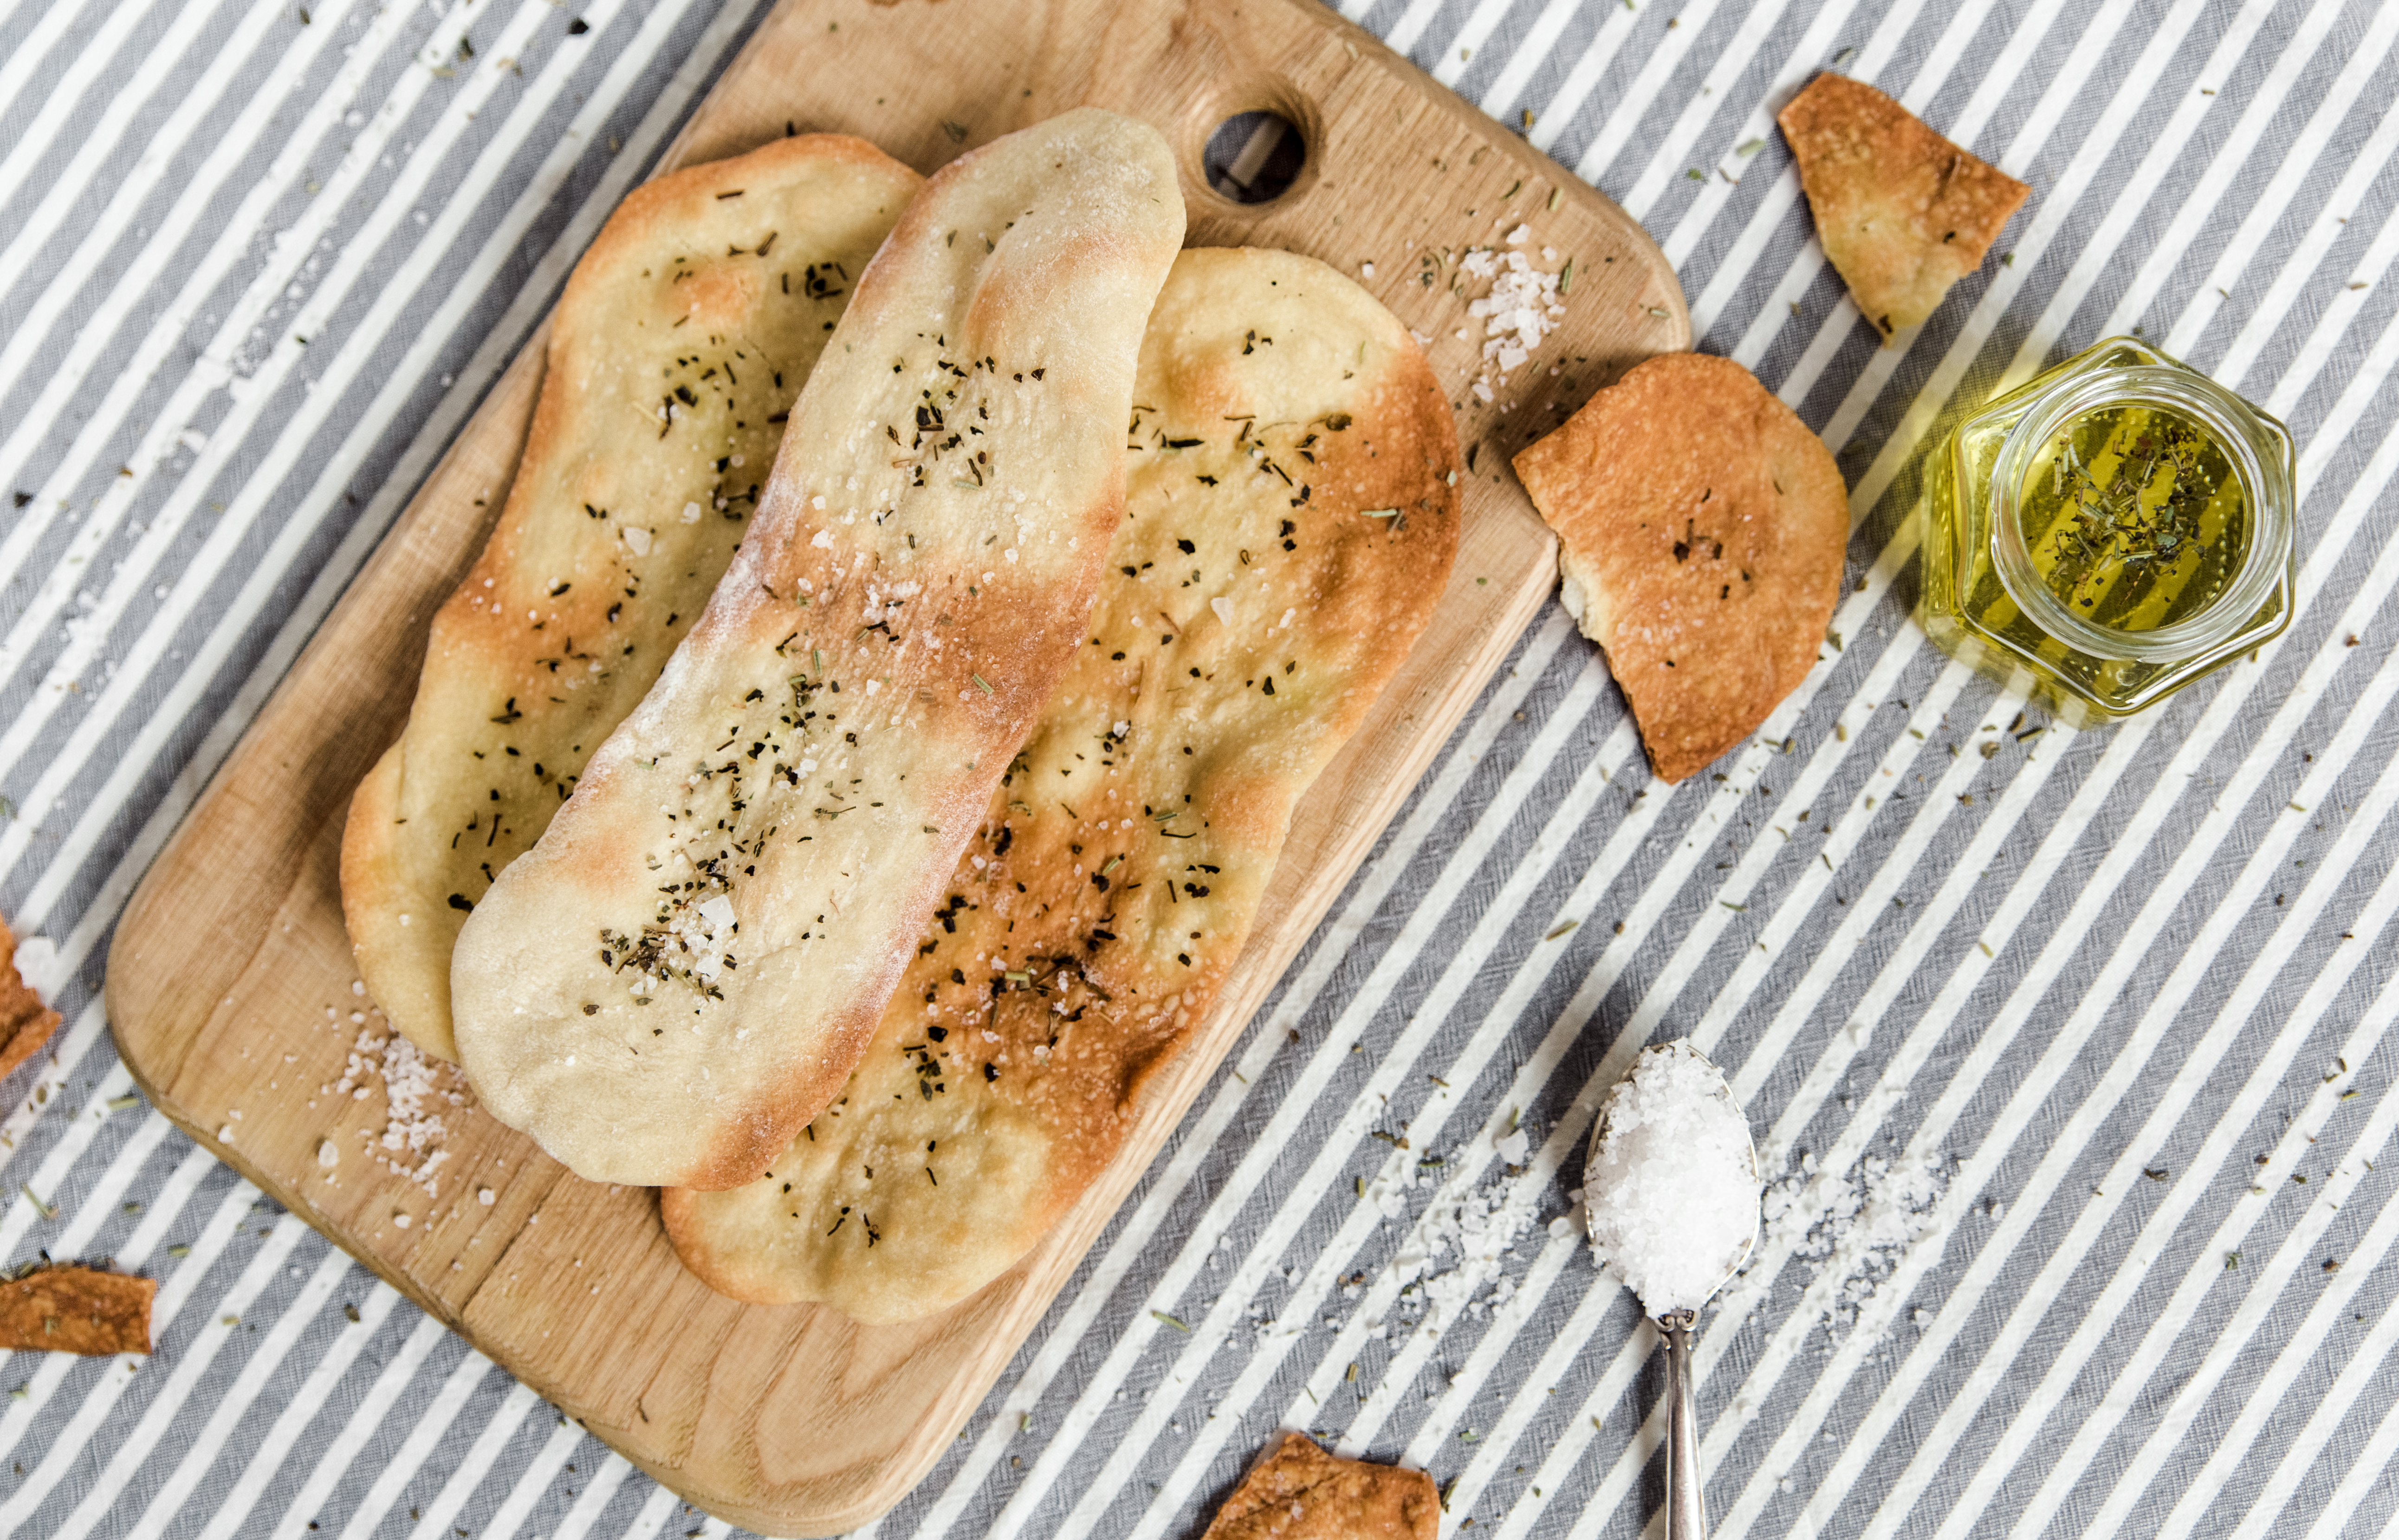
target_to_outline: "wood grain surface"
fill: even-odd
[[[584,1183],[486,1115],[445,1069],[432,1089],[443,1131],[423,1151],[383,1149],[390,1114],[380,1080],[341,1087],[362,1028],[387,1036],[357,982],[338,904],[337,849],[349,792],[406,719],[432,613],[474,559],[507,493],[540,380],[546,330],[530,339],[282,684],[143,883],[118,930],[105,985],[112,1025],[129,1066],[155,1103],[207,1146],[642,1467],[711,1513],[769,1534],[834,1534],[883,1514],[934,1464],[1067,1279],[1554,584],[1553,547],[1507,467],[1514,453],[1641,358],[1688,346],[1688,318],[1674,275],[1651,241],[1612,204],[1314,0],[790,0],[767,18],[659,168],[736,155],[779,134],[828,128],[863,135],[926,173],[969,147],[1079,103],[1105,105],[1159,126],[1183,168],[1191,245],[1266,245],[1317,256],[1362,281],[1416,331],[1457,405],[1461,446],[1471,452],[1460,557],[1433,624],[1362,731],[1306,798],[1240,966],[1191,1048],[1159,1079],[1119,1160],[1043,1246],[974,1298],[919,1324],[865,1329],[820,1307],[747,1307],[714,1295],[682,1269],[665,1241],[652,1192]],[[1565,320],[1486,405],[1472,394],[1483,338],[1444,267],[1424,282],[1424,253],[1502,244],[1520,223],[1538,265],[1576,264]],[[1207,188],[1200,161],[1209,132],[1231,115],[1263,107],[1299,127],[1308,156],[1296,182],[1275,202],[1243,206]]]

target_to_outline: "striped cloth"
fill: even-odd
[[[2399,1528],[2395,1183],[2399,622],[2398,385],[2399,7],[2375,0],[1371,0],[1355,18],[1625,205],[1679,267],[1702,346],[1749,364],[1833,445],[1855,494],[1851,567],[1826,660],[1750,745],[1670,794],[1653,785],[1606,668],[1554,608],[1528,634],[984,1407],[879,1536],[1187,1536],[1279,1425],[1436,1473],[1453,1534],[1636,1536],[1660,1499],[1653,1336],[1622,1290],[1598,1277],[1567,1212],[1594,1100],[1645,1040],[1688,1034],[1727,1067],[1777,1182],[1767,1243],[1700,1337],[1707,1494],[1717,1535],[2356,1535]],[[37,1536],[722,1534],[131,1101],[98,1000],[109,937],[133,883],[558,289],[575,257],[764,14],[751,0],[0,0],[0,902],[66,1022],[48,1059],[8,1085],[0,1259],[105,1256],[161,1280],[152,1359],[17,1357],[0,1369],[0,1530]],[[2136,331],[2282,415],[2301,442],[2301,597],[2287,637],[2131,724],[2082,735],[2049,726],[1944,659],[1912,623],[1921,454],[1959,412],[2100,336]],[[1770,112],[1825,65],[1873,81],[2035,190],[1990,262],[1904,346],[1880,349],[1823,260]]]

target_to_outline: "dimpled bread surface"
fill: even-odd
[[[1131,1129],[1144,1083],[1185,1047],[1239,957],[1299,796],[1360,723],[1433,613],[1457,548],[1456,432],[1434,374],[1403,327],[1356,285],[1312,259],[1267,250],[1195,250],[1182,254],[1150,319],[1127,439],[1128,493],[1100,600],[1073,667],[992,796],[863,1057],[839,1094],[752,1183],[728,1192],[668,1191],[662,1201],[669,1232],[686,1264],[721,1291],[755,1302],[823,1301],[865,1322],[917,1317],[967,1296],[1018,1261],[1099,1177]]]
[[[726,1187],[754,1179],[840,1088],[857,1061],[998,780],[1078,648],[1123,501],[1123,439],[1143,328],[1182,238],[1185,219],[1170,152],[1154,128],[1086,108],[1000,139],[953,162],[926,183],[869,267],[797,402],[751,530],[717,590],[648,696],[596,752],[540,842],[503,872],[461,931],[451,974],[460,1060],[486,1108],[584,1177],[618,1183]]]
[[[812,134],[661,177],[628,196],[576,267],[552,320],[546,371],[526,448],[498,522],[477,563],[436,615],[408,726],[357,790],[345,830],[341,874],[344,911],[362,979],[391,1022],[425,1052],[454,1060],[449,976],[455,937],[497,874],[540,837],[599,745],[657,681],[680,635],[696,620],[752,520],[790,408],[847,302],[849,289],[922,180],[863,140]]]

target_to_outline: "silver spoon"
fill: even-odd
[[[1653,1319],[1667,1350],[1666,1523],[1664,1540],[1705,1540],[1706,1530],[1692,1358],[1697,1307],[1662,1314]],[[1595,1167],[1618,1093],[1612,1087],[1594,1122],[1587,1156],[1587,1168]],[[1762,1189],[1762,1171],[1746,1119],[1725,1085],[1717,1094],[1742,1122],[1754,1182]],[[1757,1236],[1755,1226],[1732,1265],[1700,1302],[1701,1308],[1741,1271],[1755,1248]],[[1644,1047],[1643,1056],[1685,1053],[1716,1068],[1685,1040]],[[1593,1206],[1586,1203],[1587,1225]]]

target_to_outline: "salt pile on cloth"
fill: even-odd
[[[1481,1318],[1499,1309],[1516,1295],[1517,1280],[1508,1270],[1522,1239],[1538,1225],[1548,1185],[1525,1168],[1538,1130],[1520,1124],[1495,1138],[1485,1134],[1440,1156],[1397,1150],[1382,1172],[1360,1184],[1362,1197],[1389,1222],[1408,1223],[1381,1274],[1371,1281],[1363,1270],[1340,1280],[1337,1298],[1346,1304],[1369,1299],[1364,1331],[1371,1340],[1389,1341],[1421,1329],[1436,1336],[1461,1318]],[[1261,1301],[1249,1311],[1260,1341],[1297,1334],[1299,1327],[1279,1324]],[[1477,1182],[1468,1174],[1483,1170],[1494,1158],[1502,1169],[1493,1180]],[[1328,1314],[1323,1324],[1339,1325],[1342,1317]]]
[[[1822,1169],[1814,1154],[1801,1153],[1796,1170],[1770,1184],[1766,1195],[1767,1253],[1799,1257],[1810,1271],[1802,1310],[1814,1315],[1837,1341],[1862,1328],[1877,1335],[1891,1324],[1899,1301],[1884,1301],[1875,1309],[1877,1291],[1914,1247],[1941,1239],[1941,1203],[1948,1185],[1951,1159],[1942,1153],[1893,1157],[1867,1155],[1845,1171]]]
[[[1685,1040],[1646,1048],[1603,1105],[1584,1181],[1588,1220],[1595,1250],[1606,1267],[1641,1300],[1645,1312],[1655,1317],[1699,1308],[1742,1261],[1758,1231],[1758,1181],[1746,1122],[1718,1070]]]

